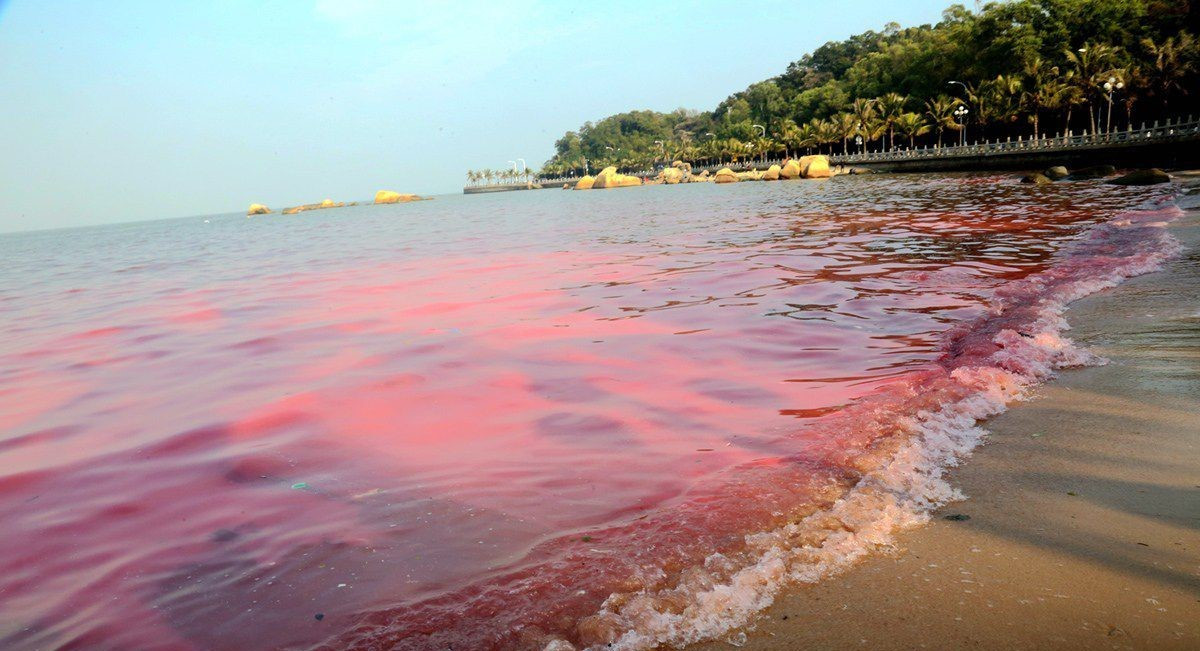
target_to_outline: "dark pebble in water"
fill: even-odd
[[[320,621],[324,619],[324,614],[322,613],[318,613],[314,616],[317,621]]]
[[[238,533],[232,530],[226,529],[219,529],[212,534],[212,540],[216,542],[229,542],[239,537]]]
[[[942,517],[944,520],[953,521],[966,521],[971,519],[970,515],[962,514],[950,514]]]

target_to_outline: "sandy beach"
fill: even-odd
[[[1034,398],[985,423],[991,433],[986,443],[950,477],[969,499],[939,509],[930,525],[898,534],[896,549],[872,556],[843,574],[819,584],[790,590],[768,609],[744,641],[734,636],[694,648],[798,649],[819,648],[917,649],[921,648],[1200,649],[1200,303],[1196,300],[1200,279],[1200,176],[1181,174],[1188,193],[1180,199],[1188,214],[1171,227],[1186,249],[1160,272],[1137,278],[1073,304],[1067,314],[1073,339],[1111,360],[1108,365],[1068,371],[1039,390]]]

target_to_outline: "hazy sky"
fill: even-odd
[[[252,2],[244,0],[0,0],[0,231],[240,211],[253,201],[276,207],[314,201],[368,199],[380,188],[427,194],[459,191],[467,168],[500,168],[520,156],[536,167],[551,155],[555,138],[585,122],[630,109],[708,108],[749,84],[782,72],[786,64],[825,42],[896,21],[903,25],[936,22],[950,0],[842,0],[838,2],[620,2],[407,2],[379,0],[301,0]]]

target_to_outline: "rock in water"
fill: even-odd
[[[801,167],[798,161],[789,159],[785,162],[780,171],[780,176],[784,179],[796,179],[801,177]]]
[[[269,214],[271,213],[270,209],[264,205],[256,203],[254,203],[249,206],[247,213],[247,217],[256,215]]]
[[[828,178],[832,176],[828,157],[821,155],[802,156],[799,160],[802,178]]]
[[[735,183],[739,180],[737,176],[730,168],[726,167],[717,171],[714,176],[714,182],[719,184],[726,183]]]
[[[1048,184],[1052,182],[1050,178],[1043,174],[1034,172],[1036,173],[1028,174],[1022,177],[1020,181],[1021,183],[1038,185]]]
[[[773,164],[762,174],[762,180],[769,181],[774,181],[780,179],[782,168],[778,165]]]
[[[575,184],[574,189],[577,190],[589,190],[593,188],[595,179],[592,175],[585,175]]]
[[[1069,176],[1069,170],[1064,166],[1051,166],[1044,173],[1044,175],[1052,180],[1059,180]]]
[[[374,200],[374,204],[390,204],[414,201],[418,199],[417,195],[411,194],[403,194],[388,190],[381,190],[376,193]]]
[[[684,175],[680,168],[669,167],[663,169],[660,175],[662,181],[667,184],[677,184],[683,181]]]
[[[618,173],[615,166],[610,166],[605,168],[596,175],[594,182],[591,187],[595,189],[635,186],[641,185],[641,179],[635,176],[629,176]]]
[[[1078,170],[1069,176],[1070,180],[1083,180],[1101,178],[1115,174],[1117,170],[1111,165],[1098,165]]]
[[[1151,169],[1136,170],[1118,178],[1108,181],[1109,184],[1129,186],[1135,186],[1150,185],[1170,182],[1171,178],[1168,174],[1157,168],[1149,168]]]

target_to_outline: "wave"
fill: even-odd
[[[1004,287],[989,315],[955,330],[946,338],[943,365],[948,372],[922,388],[953,397],[934,409],[920,409],[908,416],[897,416],[898,443],[870,452],[859,465],[873,465],[849,491],[829,508],[781,528],[748,536],[746,550],[734,560],[717,554],[706,559],[704,576],[693,576],[669,590],[613,595],[595,617],[613,619],[625,631],[611,643],[593,644],[586,648],[644,649],[662,645],[680,646],[713,638],[748,622],[788,585],[815,582],[844,569],[869,552],[890,546],[897,531],[927,522],[931,511],[944,504],[965,497],[945,480],[945,471],[961,462],[987,435],[978,422],[1004,411],[1009,403],[1025,398],[1032,387],[1052,377],[1057,369],[1107,363],[1062,335],[1069,327],[1062,315],[1070,302],[1116,285],[1126,278],[1153,272],[1182,249],[1164,227],[1183,213],[1176,207],[1131,213],[1090,229],[1070,248],[1063,263]],[[546,651],[564,651],[577,648],[563,639],[547,644]],[[675,613],[663,605],[678,601],[682,595],[689,604]]]
[[[1157,269],[1182,249],[1165,227],[1183,212],[1172,204],[1126,213],[1079,234],[1048,269],[998,287],[986,314],[946,332],[936,368],[914,372],[880,387],[875,393],[815,423],[810,430],[763,444],[764,459],[727,470],[670,507],[606,529],[545,541],[527,560],[476,585],[419,604],[384,608],[363,616],[354,629],[322,648],[516,648],[552,651],[677,647],[717,637],[748,623],[786,587],[821,580],[843,570],[865,555],[893,544],[895,532],[924,523],[938,506],[964,497],[945,478],[987,435],[978,422],[1001,412],[1063,368],[1105,363],[1067,338],[1064,312],[1069,302]]]

